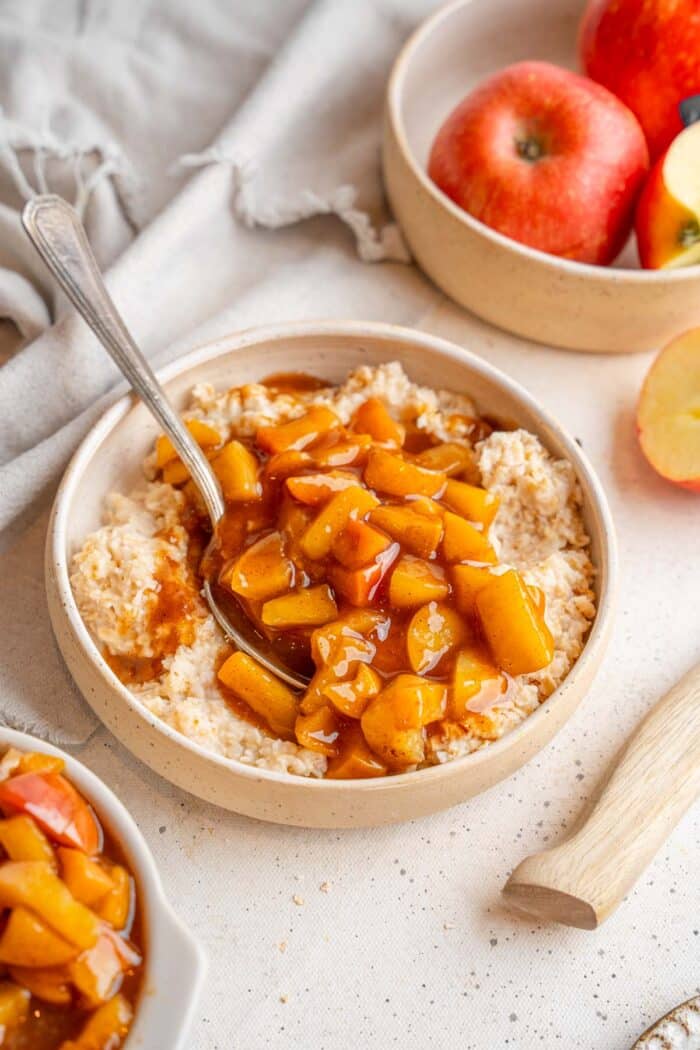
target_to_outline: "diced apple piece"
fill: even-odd
[[[379,448],[372,448],[364,473],[365,483],[371,488],[393,495],[405,497],[422,495],[435,496],[444,490],[447,479],[445,473],[429,471],[394,454]]]
[[[71,943],[83,949],[91,947],[96,941],[99,934],[99,920],[89,909],[74,899],[69,890],[53,871],[50,864],[40,861],[8,861],[0,866],[0,907],[25,906],[34,912],[55,931]]]
[[[59,1006],[66,1006],[72,1002],[72,993],[67,974],[64,968],[59,967],[42,969],[38,968],[10,967],[9,971],[11,978],[26,989],[35,997],[45,1002]],[[60,1050],[66,1050],[64,1045]]]
[[[444,536],[442,546],[442,552],[445,559],[448,563],[467,561],[486,563],[493,563],[497,561],[496,555],[484,532],[474,527],[469,521],[457,514],[447,511],[444,517]]]
[[[102,833],[93,811],[85,800],[62,774],[53,772],[30,773],[15,775],[0,783],[0,806],[5,813],[14,814],[24,813],[34,819],[52,841],[78,848],[89,854],[97,853],[101,847]]]
[[[300,546],[304,554],[312,560],[322,560],[328,556],[335,540],[346,526],[349,520],[362,518],[365,514],[378,504],[378,500],[366,489],[356,484],[334,495],[313,521],[302,537]]]
[[[443,531],[443,525],[440,517],[417,512],[408,507],[383,505],[376,508],[369,514],[369,521],[383,530],[400,543],[405,549],[419,557],[427,558],[437,550]]]
[[[449,479],[442,497],[443,501],[461,516],[472,522],[482,523],[486,531],[497,514],[499,504],[499,497],[485,489],[460,481]]]
[[[279,530],[287,537],[289,554],[300,552],[301,539],[313,520],[314,513],[310,508],[298,503],[289,496],[283,498],[278,517]]]
[[[256,444],[271,455],[290,450],[302,451],[315,442],[322,436],[340,427],[340,421],[333,411],[324,406],[313,406],[305,415],[283,424],[259,428],[256,435]]]
[[[450,575],[454,591],[456,607],[462,615],[470,617],[476,615],[476,595],[480,589],[488,584],[494,574],[489,566],[480,564],[458,564],[450,567]]]
[[[410,608],[426,604],[431,601],[441,601],[449,594],[449,586],[440,567],[409,555],[404,555],[399,560],[392,573],[389,586],[389,594],[390,604],[396,608]]]
[[[554,657],[554,643],[543,617],[539,615],[523,580],[515,570],[510,570],[500,575],[493,575],[488,584],[477,592],[475,602],[483,630],[496,664],[512,676],[531,673],[548,665]]]
[[[424,726],[441,718],[444,714],[446,699],[446,689],[442,684],[428,681],[415,675],[400,674],[368,704],[361,718],[362,731],[370,748],[392,768],[403,768],[420,763],[425,756],[425,741]]]
[[[176,486],[185,484],[190,478],[189,470],[183,462],[177,459],[165,465],[162,470],[162,479],[164,483]]]
[[[288,590],[292,586],[294,578],[294,566],[290,559],[286,556],[283,537],[279,532],[273,532],[257,541],[243,551],[230,568],[225,570],[220,581],[235,593],[253,601],[265,601]]]
[[[344,647],[348,644],[356,648],[362,642],[365,647],[362,652],[369,653],[366,660],[371,660],[375,648],[365,638],[374,631],[388,630],[389,620],[386,614],[374,610],[358,609],[348,613],[341,618],[313,632],[311,640],[312,658],[318,667],[330,662],[337,650],[340,642]]]
[[[350,438],[335,443],[325,448],[313,449],[313,459],[317,466],[323,468],[335,468],[349,466],[362,466],[366,461],[369,450],[372,445],[372,439],[369,434],[357,434]]]
[[[219,679],[257,713],[266,720],[274,734],[288,739],[294,739],[294,726],[298,710],[296,697],[292,690],[245,653],[239,651],[234,653],[227,659],[218,672]]]
[[[212,468],[220,483],[225,500],[235,502],[244,502],[262,499],[262,487],[258,477],[259,467],[258,461],[251,451],[239,441],[234,440],[227,443],[212,461]]]
[[[289,450],[270,457],[264,465],[263,472],[266,477],[279,479],[288,477],[295,474],[304,469],[313,465],[314,461],[308,453],[293,450]]]
[[[326,685],[323,689],[323,695],[329,699],[333,705],[341,714],[351,718],[359,719],[371,698],[378,694],[382,686],[382,680],[378,673],[366,664],[360,664],[354,678],[350,680],[334,682]]]
[[[88,857],[81,851],[64,847],[60,847],[57,852],[61,866],[61,873],[63,880],[75,899],[90,907],[103,898],[114,888],[114,881],[105,869],[98,861]]]
[[[17,906],[11,910],[5,927],[0,938],[0,963],[7,966],[33,967],[43,968],[63,965],[76,957],[81,950],[55,933],[36,914],[21,906]]]
[[[20,1027],[28,1017],[30,1002],[30,990],[8,981],[1,981],[0,986],[0,1030],[4,1036],[11,1030]]]
[[[300,475],[288,478],[286,482],[287,489],[294,498],[305,505],[317,506],[325,502],[338,492],[358,485],[357,476],[349,472],[333,471],[327,473]]]
[[[340,739],[338,753],[336,757],[330,759],[327,766],[326,777],[332,779],[348,779],[371,778],[385,776],[388,772],[387,767],[369,748],[358,723],[352,723],[344,729]]]
[[[374,528],[366,522],[351,519],[334,542],[332,552],[336,559],[347,569],[352,570],[360,568],[372,562],[391,545],[391,540],[388,536]]]
[[[447,442],[427,449],[415,456],[415,462],[427,469],[441,472],[450,477],[471,468],[474,461],[474,454],[467,446]]]
[[[375,561],[366,566],[357,569],[351,570],[339,565],[332,566],[329,571],[329,576],[332,584],[336,591],[352,605],[356,607],[368,606],[373,600],[378,587],[398,555],[400,550],[399,543],[393,543],[377,557]]]
[[[700,328],[694,328],[670,342],[655,359],[644,381],[637,409],[637,431],[642,452],[653,469],[666,480],[693,492],[700,492]]]
[[[324,584],[319,586],[303,588],[267,601],[262,607],[262,622],[267,626],[277,630],[299,627],[314,627],[323,625],[337,618],[338,610],[332,593],[328,585]]]
[[[109,873],[113,885],[109,892],[93,904],[93,908],[102,920],[107,923],[116,931],[123,930],[127,925],[132,913],[135,893],[133,879],[127,870],[120,865],[111,865]]]
[[[445,656],[463,643],[467,633],[467,627],[457,612],[448,606],[434,601],[417,610],[410,621],[406,642],[410,666],[418,674],[426,674],[435,668]]]
[[[121,980],[123,972],[123,965],[112,938],[103,934],[92,948],[80,955],[68,968],[70,979],[87,1006],[93,1008],[108,1000],[116,990]]]
[[[185,421],[185,425],[201,449],[214,448],[220,444],[222,439],[220,434],[215,428],[201,420],[194,419]],[[160,435],[156,441],[156,464],[159,469],[178,459],[178,454],[169,438],[165,435]]]
[[[23,861],[45,861],[55,868],[55,857],[53,849],[49,841],[32,818],[26,815],[20,815],[0,821],[0,843],[10,860]]]
[[[360,405],[353,418],[353,427],[355,431],[369,434],[376,442],[391,444],[401,447],[405,437],[405,428],[398,422],[393,419],[384,403],[378,397],[371,397]]]
[[[124,996],[118,994],[100,1006],[90,1015],[77,1039],[64,1042],[60,1050],[110,1050],[121,1045],[128,1032],[133,1014],[132,1008]]]
[[[472,713],[480,713],[493,704],[503,699],[507,686],[507,681],[504,675],[489,658],[488,654],[474,647],[459,651],[457,655],[453,671],[452,684],[448,701],[448,716],[461,723],[469,720]]]
[[[37,752],[28,752],[22,754],[17,765],[16,772],[20,774],[29,773],[62,773],[65,767],[65,763],[63,759],[58,756]]]
[[[324,704],[309,714],[299,714],[296,719],[295,730],[297,741],[301,746],[328,756],[336,755],[336,744],[340,731],[340,727],[337,714],[328,704]]]
[[[15,748],[9,747],[0,760],[0,783],[18,772],[24,753]]]

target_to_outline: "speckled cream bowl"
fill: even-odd
[[[399,360],[413,381],[469,393],[486,415],[521,425],[537,434],[553,454],[573,462],[583,491],[585,520],[592,543],[592,559],[597,570],[597,615],[583,652],[565,681],[542,706],[504,738],[466,757],[419,771],[368,780],[312,779],[258,769],[208,752],[156,718],[129,692],[108,667],[81,618],[69,582],[69,558],[101,523],[106,494],[114,490],[127,492],[141,479],[142,462],[159,429],[145,407],[128,396],[113,406],[86,437],[69,466],[56,497],[47,538],[46,573],[49,608],[56,637],[69,668],[90,705],[117,737],[145,763],[184,789],[221,806],[266,820],[312,827],[368,826],[414,818],[459,803],[511,774],[551,739],[585,694],[603,654],[609,630],[616,573],[615,539],[606,498],[589,464],[576,442],[517,385],[484,361],[450,343],[427,334],[382,324],[347,322],[282,324],[225,338],[194,351],[160,374],[174,405],[184,409],[193,384],[205,381],[223,389],[281,372],[305,371],[338,383],[356,366]]]
[[[66,765],[66,775],[93,806],[99,818],[122,848],[129,867],[135,878],[143,920],[146,965],[140,997],[136,1004],[133,1024],[122,1050],[153,1050],[157,1047],[179,1050],[189,1045],[187,1038],[192,1017],[204,980],[206,965],[202,950],[168,903],[155,863],[145,840],[131,815],[112,791],[93,773],[69,754],[30,735],[0,726],[0,752],[12,747],[25,751],[40,751],[61,757]]]
[[[515,61],[537,58],[576,69],[576,36],[583,0],[455,0],[428,19],[411,37],[396,60],[387,88],[383,159],[386,188],[394,212],[417,263],[448,296],[486,320],[512,332],[551,345],[589,351],[637,351],[655,348],[700,322],[700,265],[669,271],[644,271],[637,268],[635,247],[631,242],[615,267],[598,267],[560,259],[520,244],[488,228],[453,203],[427,176],[427,162],[434,135],[456,104],[480,79]]]

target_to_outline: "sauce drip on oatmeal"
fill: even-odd
[[[214,578],[245,611],[252,629],[287,665],[314,670],[308,690],[299,697],[243,652],[228,652],[216,674],[235,710],[275,734],[326,756],[328,777],[373,777],[422,765],[428,736],[448,740],[475,729],[488,740],[491,722],[489,709],[507,698],[511,677],[534,672],[552,662],[553,641],[544,619],[544,596],[514,569],[500,564],[488,532],[499,506],[497,497],[481,487],[472,447],[493,429],[484,419],[454,414],[445,418],[443,441],[420,426],[420,409],[406,410],[398,419],[378,397],[360,402],[345,425],[322,396],[326,384],[311,376],[279,374],[264,381],[270,391],[290,397],[289,418],[246,435],[221,433],[202,419],[187,422],[218,476],[227,505],[213,559],[199,566],[191,557],[192,579],[163,575],[154,615],[154,632],[168,652],[183,642],[197,612],[196,575]],[[186,501],[185,523],[196,551],[200,556],[207,538],[207,518],[196,489],[166,438],[160,438],[155,451],[162,479],[182,488]]]

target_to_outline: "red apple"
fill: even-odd
[[[636,229],[640,261],[645,268],[673,268],[700,263],[700,123],[693,123],[679,134],[665,153],[654,165],[640,197],[637,210]]]
[[[700,5],[697,0],[589,0],[580,28],[579,50],[582,67],[589,76],[614,92],[637,116],[645,132],[652,158],[658,157],[682,128],[677,106],[683,99],[700,92]]]
[[[648,168],[648,153],[642,130],[632,113],[605,88],[562,68],[541,62],[524,62],[509,67],[489,77],[458,105],[437,133],[429,159],[429,175],[446,195],[476,218],[501,233],[527,245],[561,257],[596,264],[608,264],[622,248],[631,227],[635,202]]]
[[[637,413],[637,426],[641,447],[649,463],[661,476],[678,485],[700,493],[700,328],[695,328],[678,337],[660,352],[647,375],[641,393]]]

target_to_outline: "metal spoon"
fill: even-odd
[[[189,472],[202,497],[214,531],[208,551],[216,541],[216,527],[225,512],[225,506],[219,483],[208,461],[171,405],[146,360],[127,329],[106,288],[88,241],[87,234],[75,211],[66,201],[55,195],[42,195],[34,198],[23,208],[22,221],[27,234],[56,280],[170,439]],[[234,598],[217,586],[216,581],[204,578],[202,593],[213,615],[228,638],[272,673],[296,689],[304,690],[309,677],[285,666],[276,659],[273,648],[259,635],[256,645],[243,633],[244,626],[252,636],[254,628]]]

